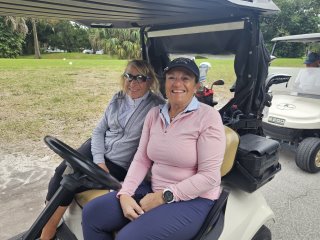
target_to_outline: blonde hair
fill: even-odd
[[[141,60],[133,60],[129,61],[126,67],[126,71],[129,67],[135,67],[140,74],[150,77],[150,80],[148,80],[150,86],[150,90],[156,94],[158,94],[160,93],[159,88],[159,82],[155,72],[154,71],[153,67],[147,61]],[[123,76],[124,75],[121,76],[120,85],[123,91],[125,91],[125,80]]]

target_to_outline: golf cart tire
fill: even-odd
[[[311,137],[304,139],[299,145],[297,151],[295,159],[296,163],[297,166],[303,170],[310,173],[315,173],[319,171],[320,171],[319,161],[320,149],[320,138]],[[318,161],[318,164],[315,163]]]
[[[271,240],[272,238],[271,232],[269,228],[264,225],[258,230],[258,231],[252,239],[253,240]]]

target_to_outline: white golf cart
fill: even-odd
[[[320,171],[320,81],[320,68],[269,68],[274,73],[290,74],[291,78],[288,83],[272,87],[272,104],[265,112],[263,119],[263,125],[264,133],[268,136],[279,141],[296,152],[295,160],[298,167],[307,172],[314,173]],[[320,33],[294,35],[275,38],[272,40],[276,43],[283,42],[298,42],[306,44],[311,43],[320,43]],[[276,49],[274,44],[273,51]]]
[[[265,48],[261,32],[259,30],[259,16],[274,13],[280,11],[271,0],[214,0],[200,1],[186,0],[110,1],[65,0],[59,3],[53,0],[41,1],[32,0],[28,1],[17,0],[0,4],[1,13],[21,15],[69,19],[80,22],[90,27],[140,28],[142,58],[150,62],[160,77],[163,94],[163,70],[168,63],[170,54],[233,54],[236,79],[233,98],[219,110],[226,130],[227,138],[227,149],[221,171],[223,191],[197,235],[192,237],[193,240],[271,240],[271,232],[265,225],[269,220],[274,220],[275,216],[260,192],[259,188],[270,181],[281,168],[278,160],[279,142],[264,137],[262,126],[262,112],[269,98],[265,84],[268,73],[270,55]],[[71,148],[57,139],[47,136],[45,140],[46,144],[70,164],[76,172],[65,176],[59,189],[29,230],[11,239],[33,240],[37,238],[41,230],[58,206],[66,191],[71,191],[82,184],[101,189],[119,189],[121,185],[111,176]],[[82,239],[81,222],[81,205],[102,192],[93,190],[88,198],[85,193],[78,195],[57,232],[57,239]],[[268,80],[269,85],[283,81],[276,76]]]

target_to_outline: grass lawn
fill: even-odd
[[[71,60],[45,59],[38,60],[30,59],[0,59],[0,105],[1,109],[0,114],[0,133],[1,137],[0,142],[2,150],[6,150],[10,152],[10,148],[15,144],[20,144],[23,151],[30,151],[42,140],[45,135],[50,135],[55,136],[75,146],[77,146],[87,138],[89,137],[93,128],[96,124],[112,95],[119,90],[119,76],[122,72],[127,61],[117,60],[87,60],[83,59],[79,60],[75,59]]]
[[[99,60],[110,60],[114,59],[110,56],[105,54],[101,55],[97,54],[92,54],[74,53],[42,53],[41,56],[42,59],[64,59],[62,58],[71,59],[87,59],[94,60],[92,59]],[[28,55],[24,56],[20,56],[17,58],[22,59],[34,59],[34,55]]]
[[[304,58],[279,58],[274,60],[273,60],[271,64],[272,67],[304,67],[303,61],[304,63]]]
[[[45,135],[52,135],[75,147],[79,146],[83,142],[90,137],[92,130],[100,118],[112,95],[119,90],[119,79],[127,60],[113,60],[103,55],[80,54],[84,57],[80,59],[79,54],[60,54],[46,54],[39,60],[24,57],[17,59],[0,59],[0,108],[0,136],[1,151],[10,152],[11,147],[18,144],[23,152],[33,151],[40,146],[47,150],[44,144],[39,144]],[[205,60],[213,64],[208,74],[208,84],[217,79],[224,79],[227,85],[217,87],[216,94],[224,97],[230,95],[229,90],[235,79],[232,59],[198,59],[197,64]],[[278,59],[271,65],[289,62],[293,66],[301,65],[301,59],[286,60]]]

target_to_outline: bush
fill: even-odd
[[[15,58],[20,54],[22,49],[22,45],[24,41],[23,36],[19,34],[12,31],[9,27],[5,25],[3,17],[0,17],[0,58]]]

